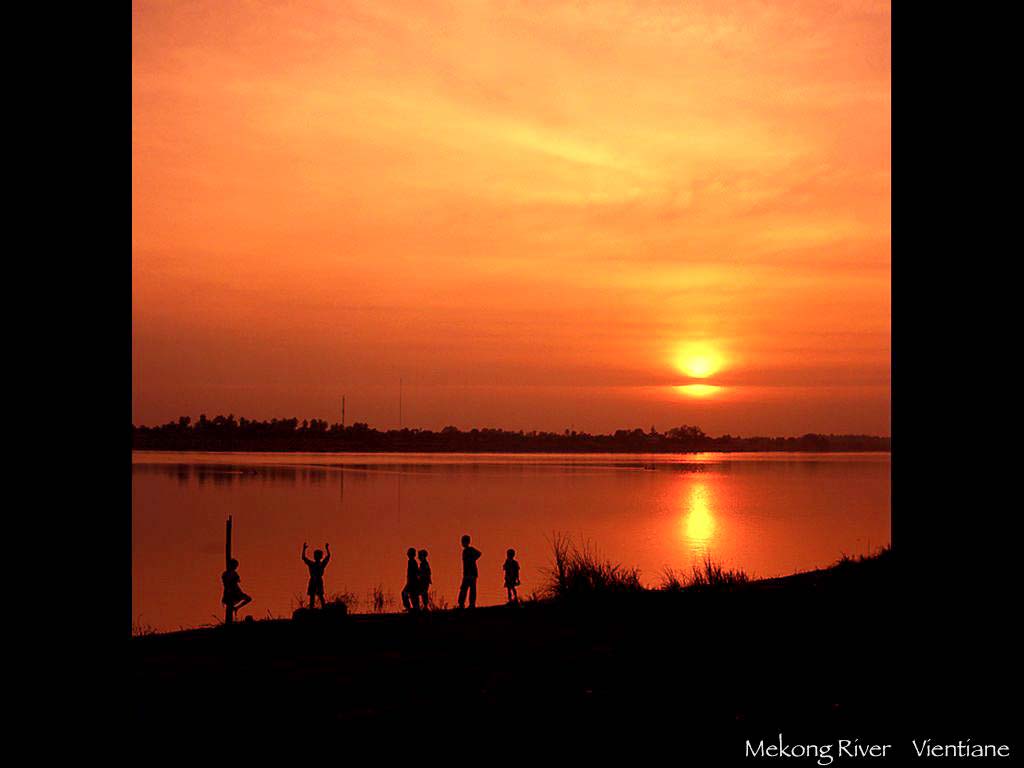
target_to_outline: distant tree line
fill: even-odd
[[[890,438],[866,435],[807,434],[797,437],[740,437],[727,434],[717,437],[708,436],[698,427],[684,425],[659,433],[653,426],[649,429],[618,430],[611,434],[591,434],[567,429],[563,432],[515,431],[491,428],[476,428],[464,431],[450,425],[439,431],[424,429],[378,430],[358,422],[345,427],[322,420],[277,419],[259,421],[220,415],[210,420],[203,413],[195,423],[187,416],[160,426],[132,426],[132,449],[139,450],[358,452],[603,452],[611,453],[800,451],[805,452],[890,451]]]

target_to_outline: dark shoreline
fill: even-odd
[[[754,579],[744,584],[732,586],[686,587],[679,594],[691,596],[716,595],[720,597],[733,593],[755,594],[789,592],[802,594],[834,588],[837,584],[856,585],[868,575],[872,578],[883,572],[888,574],[890,570],[891,549],[885,548],[880,553],[842,560],[832,565],[782,576]],[[231,627],[217,626],[205,626],[133,635],[133,642],[150,638],[190,637],[207,633],[228,632],[253,632],[255,625],[273,625],[292,624],[294,619],[287,618],[255,619],[245,627],[242,622]],[[446,614],[454,614],[455,610],[441,610],[414,617],[402,612],[376,613],[351,613],[344,621],[360,623],[395,624],[411,620],[430,620]],[[517,610],[504,605],[480,606],[476,612],[544,609],[549,610],[578,607],[557,599],[547,598],[520,605]],[[656,588],[645,588],[637,594],[612,596],[599,599],[622,600],[664,600],[667,594]]]
[[[890,723],[898,710],[897,698],[879,695],[879,683],[895,673],[897,656],[887,629],[899,618],[892,596],[897,578],[891,549],[881,556],[843,561],[828,568],[739,585],[619,594],[425,614],[357,615],[332,619],[327,613],[304,620],[267,620],[132,638],[129,651],[135,727],[193,733],[206,728],[270,728],[273,732],[303,734],[308,727],[329,728],[332,734],[360,736],[368,729],[449,729],[454,721],[484,730],[509,722],[547,723],[561,735],[591,735],[594,728],[657,730],[667,740],[681,728],[711,742],[796,724],[822,732],[872,729]]]

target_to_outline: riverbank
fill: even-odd
[[[455,718],[488,727],[495,724],[558,723],[567,728],[653,724],[730,732],[790,722],[825,728],[885,721],[891,701],[879,700],[879,686],[892,670],[894,556],[888,550],[879,557],[843,561],[827,569],[726,587],[631,591],[586,597],[417,615],[353,615],[340,620],[270,620],[132,638],[130,652],[136,725],[197,729],[223,727],[319,728],[328,726],[355,734],[366,727],[443,727]]]

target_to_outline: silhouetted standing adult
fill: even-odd
[[[310,577],[307,592],[309,599],[309,608],[313,608],[315,604],[315,599],[319,597],[321,608],[325,607],[324,585],[323,574],[331,558],[329,543],[324,545],[328,553],[325,558],[323,551],[318,549],[314,551],[314,560],[309,560],[306,556],[308,544],[304,542],[301,556],[303,561],[309,569]]]
[[[253,599],[240,589],[240,577],[237,571],[239,564],[237,560],[232,558],[227,563],[227,568],[222,575],[223,590],[222,603],[226,606],[229,617],[227,623],[232,622],[235,612],[248,603]]]
[[[406,583],[402,590],[401,595],[403,605],[406,610],[413,611],[418,610],[419,574],[416,558],[417,553],[415,547],[410,547],[407,551],[407,574]]]
[[[477,591],[476,586],[478,575],[477,561],[481,556],[481,552],[470,545],[471,538],[468,534],[461,537],[462,548],[463,576],[459,591],[458,604],[460,609],[465,607],[465,601],[468,590],[470,608],[475,608]]]
[[[431,569],[427,560],[428,554],[427,550],[421,549],[418,554],[420,563],[418,570],[418,594],[424,610],[428,610],[429,600],[429,589],[432,582]]]

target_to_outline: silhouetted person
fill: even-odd
[[[429,589],[432,582],[431,569],[427,560],[428,554],[427,550],[423,549],[418,552],[419,561],[418,576],[418,594],[424,610],[428,610],[429,598]]]
[[[309,569],[310,577],[307,592],[309,599],[309,608],[314,608],[316,598],[319,598],[321,608],[325,608],[324,585],[323,574],[330,560],[331,556],[329,544],[325,544],[327,554],[325,559],[323,551],[318,549],[314,551],[314,560],[309,560],[306,556],[308,544],[304,542],[302,549],[302,559]]]
[[[417,553],[415,548],[411,547],[407,551],[407,574],[406,583],[401,593],[402,602],[405,609],[412,611],[418,610],[419,580],[419,573],[416,558]]]
[[[504,583],[507,593],[508,604],[518,603],[518,597],[516,588],[520,583],[519,575],[520,571],[520,565],[515,559],[515,550],[511,548],[507,550],[507,558],[503,565],[504,577]]]
[[[469,608],[475,608],[476,600],[476,584],[478,576],[478,570],[476,562],[480,557],[482,553],[470,545],[471,539],[469,535],[463,535],[461,541],[463,548],[462,556],[463,568],[463,578],[459,589],[458,604],[460,609],[465,607],[465,601],[468,590],[469,596]]]
[[[228,568],[222,574],[223,591],[222,602],[233,614],[247,603],[251,602],[252,598],[240,589],[240,577],[237,570],[239,564],[236,559],[231,559],[228,563]]]

